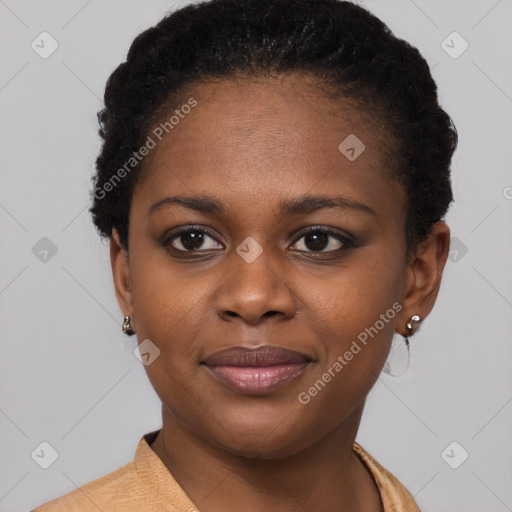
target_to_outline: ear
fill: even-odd
[[[126,249],[122,246],[118,232],[113,228],[110,240],[110,256],[116,297],[121,310],[124,316],[128,315],[132,317],[132,325],[134,325],[133,316],[132,296],[131,281],[128,254]]]
[[[402,304],[403,308],[398,319],[398,325],[397,332],[403,335],[409,334],[406,329],[406,324],[413,315],[419,315],[423,321],[432,310],[438,294],[445,265],[449,253],[450,239],[450,230],[445,222],[437,222],[426,240],[420,244],[415,253],[410,259],[406,272],[406,282]]]

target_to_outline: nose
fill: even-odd
[[[283,270],[283,266],[271,261],[264,250],[256,260],[250,263],[246,261],[236,253],[231,256],[230,269],[224,279],[221,280],[216,296],[215,304],[217,313],[222,319],[230,321],[236,320],[255,325],[271,317],[277,319],[290,319],[296,314],[296,305],[293,294],[286,282],[286,277]]]

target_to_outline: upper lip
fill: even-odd
[[[241,346],[237,346],[216,352],[206,358],[203,363],[210,366],[229,366],[252,367],[260,367],[285,364],[297,364],[309,362],[312,359],[303,353],[273,345],[264,345],[256,348],[250,348]]]

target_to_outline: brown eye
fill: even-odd
[[[190,229],[188,230],[182,231],[174,235],[169,239],[168,244],[178,251],[187,251],[207,250],[223,248],[221,247],[223,246],[205,232],[205,231],[197,229]]]
[[[353,247],[354,245],[352,241],[347,237],[344,237],[343,235],[322,229],[316,228],[305,233],[293,244],[292,249],[299,251],[310,252],[330,252],[338,250],[344,247]]]

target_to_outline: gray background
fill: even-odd
[[[99,146],[96,118],[107,76],[123,60],[134,35],[158,21],[169,8],[186,4],[169,1],[0,1],[1,66],[0,71],[0,335],[0,511],[25,511],[117,468],[132,459],[140,435],[160,427],[160,404],[133,352],[136,341],[121,334],[121,316],[112,287],[108,248],[96,235],[88,214],[90,178]],[[461,141],[452,166],[456,202],[447,218],[452,230],[452,249],[437,306],[412,341],[411,369],[397,381],[383,374],[369,396],[357,440],[408,487],[423,511],[503,512],[512,509],[512,339],[512,277],[510,258],[512,251],[512,135],[511,0],[476,1],[378,0],[363,2],[397,34],[419,48],[431,66],[440,91],[441,102],[455,121]],[[60,46],[48,59],[42,59],[30,46],[43,30],[49,32]],[[59,453],[49,469],[42,469],[30,455],[45,440]],[[455,30],[470,44],[459,58],[449,56],[440,44]],[[48,245],[47,237],[58,251],[41,260]],[[452,53],[462,48],[460,40],[448,38]],[[464,449],[470,455],[456,470],[449,466],[461,463]]]

